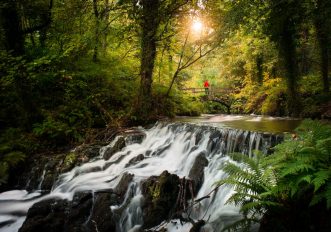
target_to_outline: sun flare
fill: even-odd
[[[203,27],[203,23],[199,20],[194,20],[192,24],[192,28],[194,31],[198,33],[202,31]]]

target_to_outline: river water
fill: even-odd
[[[100,149],[100,156],[95,160],[77,167],[66,173],[62,174],[54,184],[50,193],[42,196],[40,191],[28,192],[24,190],[16,190],[0,193],[0,232],[16,232],[22,226],[28,209],[35,203],[46,199],[57,198],[71,200],[76,192],[95,191],[115,188],[124,173],[130,173],[135,175],[128,191],[133,191],[133,196],[127,199],[127,209],[123,211],[117,227],[119,232],[137,231],[143,223],[141,206],[143,199],[140,188],[140,184],[149,177],[153,175],[159,175],[165,170],[180,177],[188,177],[190,171],[197,156],[202,154],[208,159],[208,164],[204,170],[204,178],[202,186],[197,194],[196,199],[206,196],[215,188],[215,182],[224,178],[224,173],[220,170],[220,166],[229,160],[228,154],[232,152],[241,152],[250,156],[254,156],[254,150],[259,150],[266,153],[271,146],[279,142],[284,132],[291,132],[301,121],[285,118],[278,118],[251,116],[206,115],[195,118],[179,118],[171,122],[159,122],[149,129],[139,128],[146,135],[142,142],[138,143],[127,140],[127,146],[107,160],[103,159],[103,154],[112,144]],[[202,201],[192,209],[191,214],[194,220],[204,219],[210,222],[205,227],[205,231],[218,231],[227,224],[232,222],[240,217],[238,206],[224,204],[233,191],[230,187],[223,186],[217,191],[213,192],[210,198]],[[179,231],[188,232],[192,226],[189,222],[182,225],[176,221],[169,221],[161,225],[171,232]],[[145,158],[133,164],[129,164],[130,160],[142,154]],[[110,206],[111,211],[120,206]]]

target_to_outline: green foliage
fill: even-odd
[[[235,193],[229,198],[228,203],[233,203],[241,206],[241,211],[244,215],[244,220],[239,223],[245,229],[252,221],[256,221],[261,219],[260,215],[277,215],[280,211],[283,218],[273,219],[287,226],[284,220],[295,217],[300,218],[299,214],[295,216],[291,215],[295,212],[297,205],[305,209],[307,214],[314,214],[314,207],[318,204],[318,210],[323,212],[331,209],[331,197],[330,193],[331,185],[331,126],[323,124],[317,121],[305,120],[302,124],[296,131],[296,135],[288,138],[282,143],[275,147],[275,152],[269,156],[264,156],[257,154],[255,158],[250,158],[241,154],[234,154],[231,157],[234,162],[228,162],[222,168],[228,175],[228,177],[218,182],[219,185],[228,184],[234,187]],[[237,227],[238,223],[233,226]]]
[[[65,158],[64,163],[65,167],[67,167],[71,166],[76,162],[77,158],[76,154],[72,152],[68,154],[67,154]]]
[[[254,158],[249,158],[248,156],[241,154],[232,154],[231,157],[233,161],[225,163],[221,168],[228,176],[228,177],[216,183],[220,186],[225,185],[235,186],[234,187],[235,192],[226,202],[241,206],[240,210],[243,214],[245,220],[241,220],[240,223],[236,223],[227,229],[232,230],[240,226],[244,229],[249,227],[253,222],[257,222],[261,214],[263,214],[267,208],[272,208],[280,206],[276,201],[272,191],[277,183],[277,179],[274,173],[274,169],[265,160],[264,156],[257,151]]]
[[[331,188],[331,126],[324,125],[316,121],[306,120],[302,124],[297,130],[298,135],[296,140],[288,140],[275,148],[275,153],[269,157],[271,163],[277,170],[282,181],[278,185],[279,189],[285,189],[289,192],[291,196],[302,194],[302,190],[311,187],[314,193],[310,203],[312,205],[322,202],[326,202],[327,208],[331,208],[331,199],[328,194],[328,189]]]
[[[13,57],[7,54],[0,58],[3,62],[0,68],[0,72],[4,75],[0,82],[1,89],[2,87],[0,106],[3,110],[0,115],[0,122],[5,128],[14,127],[25,127],[28,131],[32,130],[36,136],[46,142],[46,144],[63,145],[74,142],[81,141],[84,137],[85,131],[92,127],[103,127],[111,121],[115,121],[115,117],[124,116],[120,112],[130,106],[135,84],[135,81],[128,81],[123,84],[118,81],[123,75],[122,71],[109,72],[105,66],[109,64],[102,63],[91,65],[86,65],[86,61],[75,62],[73,65],[67,65],[72,58],[65,55],[58,56],[54,55],[45,56],[29,61],[19,57]],[[120,64],[115,64],[120,70]]]
[[[176,115],[187,116],[198,116],[202,113],[204,109],[204,105],[203,104],[198,98],[194,97],[187,97],[183,96],[180,98],[176,99],[176,101],[175,101],[177,106],[175,111]]]
[[[0,185],[4,184],[7,182],[10,170],[16,166],[24,161],[28,153],[34,151],[37,147],[36,142],[30,137],[24,134],[22,130],[10,128],[2,132],[0,139]]]

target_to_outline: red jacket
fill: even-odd
[[[209,87],[209,82],[207,81],[204,82],[204,87],[207,88]]]

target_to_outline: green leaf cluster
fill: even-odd
[[[223,165],[222,170],[229,176],[216,184],[221,185],[227,184],[234,187],[235,193],[228,199],[227,203],[233,203],[240,206],[244,217],[238,224],[235,224],[226,229],[237,228],[239,224],[242,229],[249,228],[252,222],[262,221],[269,216],[275,221],[282,225],[282,230],[287,231],[299,228],[291,227],[294,219],[308,220],[301,225],[317,227],[317,222],[313,220],[314,214],[324,212],[324,216],[330,214],[331,202],[331,126],[317,121],[309,120],[305,120],[297,129],[295,134],[287,137],[284,142],[278,145],[274,149],[274,153],[269,156],[265,156],[257,153],[255,157],[250,158],[242,154],[232,154],[232,161]]]

